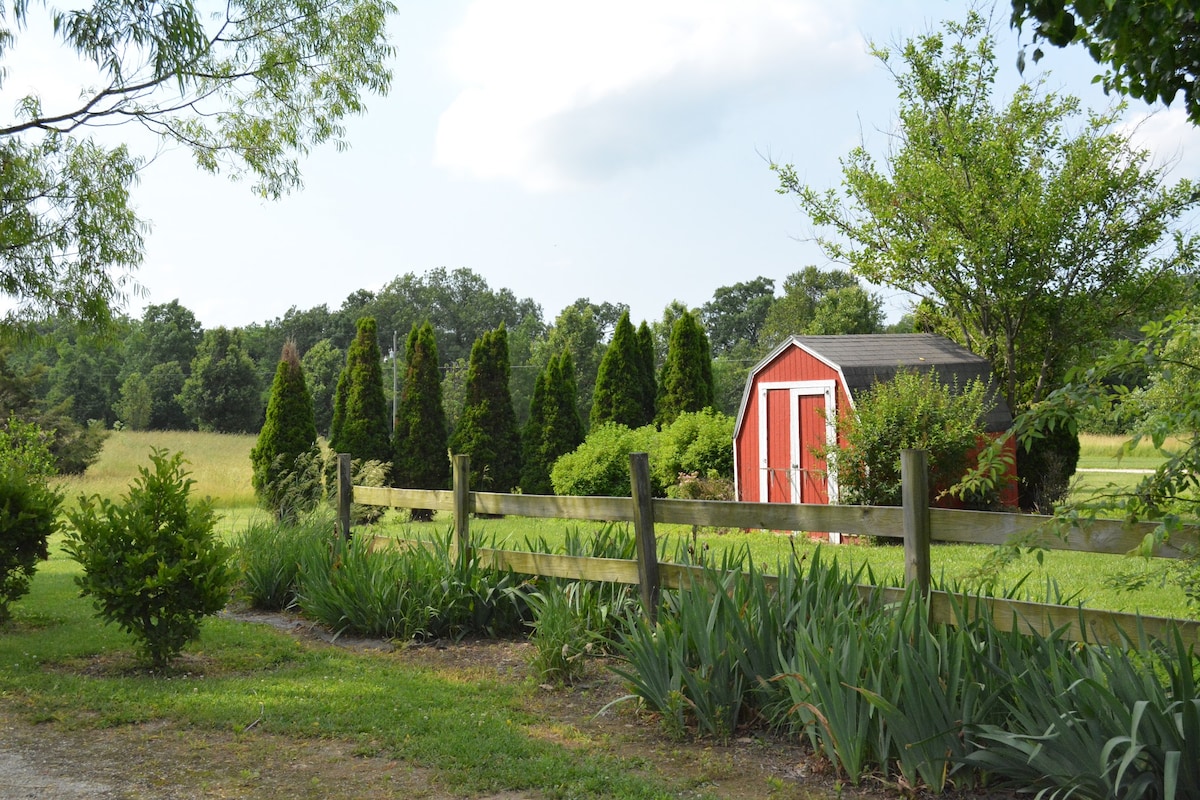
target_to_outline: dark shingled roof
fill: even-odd
[[[865,334],[858,335],[796,336],[789,340],[801,345],[841,370],[852,397],[870,389],[874,383],[890,380],[901,369],[936,372],[942,382],[963,386],[975,378],[988,384],[994,402],[985,419],[988,432],[1001,432],[1011,427],[1012,417],[988,361],[946,338],[935,334]]]

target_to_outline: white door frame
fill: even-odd
[[[830,450],[837,446],[836,421],[837,417],[836,380],[815,380],[813,381],[763,382],[758,384],[759,502],[769,502],[768,433],[767,393],[771,391],[788,391],[789,425],[789,481],[793,503],[800,501],[800,466],[801,462],[800,427],[798,401],[801,396],[823,396],[825,404],[826,444]],[[827,492],[830,503],[836,502],[838,494],[836,475],[832,469],[827,472]]]

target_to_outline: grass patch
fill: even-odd
[[[36,575],[30,594],[14,607],[17,619],[0,637],[0,694],[9,710],[27,721],[53,723],[71,729],[136,725],[160,720],[241,737],[249,730],[297,739],[337,739],[356,743],[360,752],[382,753],[434,770],[445,785],[465,794],[502,791],[528,791],[560,796],[652,798],[672,795],[672,787],[639,775],[639,764],[546,741],[535,730],[539,722],[528,711],[536,687],[473,675],[471,679],[403,661],[391,653],[350,651],[305,643],[269,627],[220,618],[205,621],[200,641],[170,668],[153,674],[135,665],[130,640],[94,618],[89,604],[78,596],[73,580],[77,570],[55,541],[53,556]]]

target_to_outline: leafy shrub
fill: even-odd
[[[11,615],[9,605],[27,593],[30,581],[36,570],[37,561],[48,559],[47,539],[59,529],[58,511],[62,496],[47,485],[45,477],[30,474],[14,464],[0,464],[0,623],[7,622]]]
[[[614,423],[606,424],[592,430],[580,447],[558,459],[550,473],[556,494],[584,496],[630,496],[629,453],[646,451],[649,455],[652,493],[656,496],[683,496],[676,487],[690,473],[707,480],[732,480],[733,457],[732,444],[733,419],[710,409],[678,415],[675,421],[661,430],[652,425],[634,429]]]
[[[49,443],[53,438],[35,425],[11,416],[6,426],[0,429],[0,623],[5,622],[12,616],[8,605],[26,594],[38,561],[48,559],[47,539],[59,529],[58,510],[63,496],[48,486],[48,479],[55,473],[54,458],[49,449]]]
[[[1078,434],[1065,425],[1059,425],[1050,430],[1043,430],[1042,435],[1022,443],[1019,447],[1017,460],[1019,505],[1021,509],[1041,513],[1053,513],[1054,506],[1066,498],[1070,488],[1071,479],[1075,473],[1080,453],[1080,443]]]
[[[591,431],[582,445],[557,460],[551,471],[551,480],[556,494],[578,496],[631,496],[629,454],[633,452],[648,452],[652,449],[657,432],[653,426],[632,429],[616,423],[609,423]],[[664,489],[663,484],[657,484],[652,473],[652,491],[660,496]]]
[[[181,453],[168,458],[165,450],[155,449],[151,454],[152,470],[142,466],[127,494],[117,504],[98,495],[79,498],[79,508],[66,514],[74,529],[67,534],[65,549],[83,568],[83,574],[75,579],[83,595],[90,595],[101,618],[135,637],[139,654],[155,667],[162,667],[199,636],[201,620],[223,609],[237,575],[230,563],[231,549],[214,536],[215,517],[210,499],[192,502],[191,489],[195,482],[188,478]]]
[[[694,474],[696,479],[717,480],[733,478],[733,418],[709,408],[702,411],[680,414],[671,425],[664,427],[655,438],[650,460],[654,483],[665,487],[669,496],[688,496],[677,487],[687,474]]]
[[[268,610],[278,610],[290,607],[296,599],[300,563],[306,548],[313,542],[329,540],[335,529],[335,523],[330,512],[317,512],[295,523],[259,521],[250,524],[240,533],[235,542],[238,559],[241,585],[246,598],[252,607]]]
[[[941,383],[936,374],[901,371],[890,381],[876,384],[857,404],[856,413],[838,420],[839,436],[846,444],[829,454],[836,470],[843,503],[869,505],[901,505],[900,451],[904,449],[925,449],[929,454],[931,502],[943,490],[949,488],[967,470],[969,453],[979,446],[986,434],[983,419],[987,398],[987,388],[981,381],[972,381],[962,388]]]

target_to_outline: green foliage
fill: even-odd
[[[594,428],[578,448],[565,454],[556,461],[551,471],[551,481],[556,494],[582,496],[630,496],[629,454],[633,452],[649,453],[652,492],[657,496],[680,496],[680,482],[690,485],[682,491],[695,493],[697,480],[715,483],[732,479],[732,437],[733,419],[710,408],[699,412],[681,414],[673,423],[662,428],[650,425],[635,429],[612,423]],[[714,493],[723,496],[722,489],[715,489]]]
[[[48,485],[48,480],[54,473],[53,460],[47,446],[48,437],[35,426],[11,416],[7,424],[0,432],[0,624],[7,622],[11,616],[9,605],[27,593],[38,561],[49,558],[47,539],[59,529],[58,511],[63,495]]]
[[[581,298],[562,310],[542,341],[536,343],[531,354],[530,365],[544,369],[551,356],[568,351],[572,354],[575,371],[574,380],[577,391],[577,416],[586,424],[590,416],[599,365],[605,351],[603,342],[606,325],[615,325],[623,307],[592,303],[586,298]]]
[[[1040,437],[1023,442],[1019,445],[1017,463],[1019,505],[1022,509],[1042,513],[1053,513],[1053,508],[1068,497],[1071,479],[1075,473],[1079,458],[1080,446],[1078,433],[1067,426],[1059,426]]]
[[[451,556],[449,536],[443,536],[426,546],[418,544],[402,551],[388,548],[372,549],[368,541],[347,542],[339,538],[315,539],[306,544],[300,563],[297,605],[308,615],[339,632],[399,639],[457,638],[470,633],[500,634],[517,632],[522,624],[519,605],[512,590],[517,582],[511,573],[483,569],[476,560],[462,561]]]
[[[634,428],[649,424],[653,417],[647,417],[644,398],[646,383],[643,373],[644,361],[637,334],[626,311],[620,317],[612,339],[601,360],[596,380],[590,418],[590,428],[612,422]]]
[[[220,327],[206,332],[179,395],[181,408],[197,423],[201,430],[223,433],[248,433],[257,431],[261,421],[262,408],[259,379],[256,366],[245,350],[242,330]]]
[[[970,10],[964,23],[946,22],[944,31],[919,36],[898,49],[874,49],[895,81],[900,101],[898,130],[889,138],[887,154],[878,159],[862,144],[843,159],[841,188],[819,191],[803,184],[791,166],[773,166],[780,178],[780,192],[792,195],[822,234],[816,239],[827,257],[871,281],[928,299],[952,336],[991,362],[1010,408],[1019,409],[1046,396],[1061,383],[1068,368],[1130,322],[1151,318],[1186,291],[1186,276],[1196,256],[1194,238],[1175,232],[1176,223],[1200,200],[1189,181],[1167,186],[1165,166],[1156,166],[1115,125],[1120,108],[1084,117],[1078,99],[1048,91],[1042,83],[1021,84],[1003,105],[992,101],[996,71],[994,41],[981,14]]]
[[[700,308],[700,320],[709,336],[713,355],[718,357],[738,353],[754,352],[758,349],[760,336],[769,310],[775,301],[773,280],[762,276],[752,280],[718,288],[714,293],[713,299]]]
[[[485,333],[472,348],[467,377],[464,409],[449,443],[452,453],[469,455],[471,459],[471,485],[474,490],[506,492],[519,485],[521,477],[521,442],[509,389],[509,368],[506,329],[502,324],[498,329]]]
[[[146,307],[140,320],[134,322],[124,341],[124,359],[122,375],[128,375],[136,371],[146,377],[156,366],[173,362],[189,369],[204,335],[202,327],[192,311],[180,304],[177,299],[165,304],[151,304]]]
[[[1062,48],[1075,41],[1084,46],[1095,61],[1107,69],[1101,78],[1106,91],[1115,91],[1153,103],[1159,100],[1169,106],[1182,91],[1184,108],[1193,124],[1200,124],[1200,100],[1195,91],[1195,76],[1200,73],[1200,40],[1197,36],[1195,21],[1200,15],[1200,3],[1190,0],[1158,3],[1129,0],[1108,0],[1104,3],[1076,2],[1069,0],[1012,0],[1012,25],[1020,31],[1026,21],[1033,22],[1034,62],[1043,58],[1040,40]],[[1024,66],[1023,47],[1017,64]]]
[[[292,518],[296,513],[310,510],[287,505],[296,499],[289,490],[284,478],[295,471],[298,458],[316,453],[317,436],[311,400],[295,343],[289,340],[283,348],[268,400],[265,422],[250,455],[252,467],[252,484],[260,502],[274,513],[277,519]]]
[[[561,456],[574,450],[584,439],[584,430],[578,414],[574,364],[569,350],[558,356],[552,356],[545,369],[539,376],[531,403],[529,419],[522,436],[523,454],[521,483],[522,491],[532,494],[553,494],[550,471],[554,464]]]
[[[631,496],[629,454],[633,452],[650,452],[657,432],[653,426],[632,429],[616,424],[607,424],[591,430],[586,439],[577,449],[560,457],[551,469],[551,481],[556,494],[574,496]],[[665,488],[660,484],[651,488],[656,495],[661,495]]]
[[[644,319],[638,327],[637,335],[641,365],[640,373],[642,384],[641,389],[643,409],[643,418],[647,420],[654,420],[657,404],[657,388],[655,346],[653,331]]]
[[[0,348],[0,419],[16,418],[25,424],[34,426],[50,438],[47,444],[59,473],[68,475],[81,474],[97,459],[107,433],[103,424],[80,426],[70,416],[70,399],[53,405],[39,400],[36,387],[45,371],[39,367],[28,370],[19,370],[11,363],[13,352]]]
[[[152,398],[149,428],[153,430],[191,430],[196,427],[180,405],[179,398],[186,380],[183,363],[171,361],[153,366],[146,378],[146,382]]]
[[[153,409],[153,396],[148,382],[139,372],[133,372],[126,378],[121,387],[120,397],[113,410],[120,421],[126,426],[134,430],[147,430],[150,426]]]
[[[777,345],[792,335],[861,334],[881,332],[883,323],[882,300],[863,289],[859,281],[851,273],[838,269],[823,270],[815,266],[807,266],[803,270],[789,275],[785,278],[782,296],[772,303],[764,320],[761,338],[767,348]]]
[[[707,337],[695,317],[686,310],[675,322],[672,328],[667,354],[659,379],[656,421],[660,424],[670,425],[679,414],[703,410],[714,405],[714,390],[711,354]]]
[[[927,451],[930,470],[931,501],[957,481],[969,467],[968,454],[982,443],[986,433],[983,417],[987,401],[987,386],[975,380],[962,387],[942,384],[935,372],[900,371],[891,381],[877,384],[856,403],[856,413],[838,420],[840,448],[829,454],[837,475],[841,502],[866,505],[901,505],[900,450],[921,449]]]
[[[238,566],[240,592],[252,607],[267,610],[279,610],[288,608],[295,602],[298,589],[300,562],[313,542],[328,542],[335,527],[332,515],[327,511],[316,513],[292,522],[270,522],[263,520],[251,522],[235,537],[234,544]]]
[[[304,352],[301,363],[312,397],[314,420],[319,434],[328,436],[333,418],[335,389],[341,369],[345,362],[345,354],[328,339],[321,339]]]
[[[82,594],[91,596],[99,616],[135,637],[139,654],[158,669],[177,656],[188,643],[198,638],[202,619],[223,609],[237,574],[230,564],[231,550],[212,533],[216,520],[210,500],[193,501],[190,494],[194,481],[187,477],[182,454],[168,457],[165,450],[155,449],[150,456],[152,468],[139,467],[139,476],[118,503],[97,496],[79,498],[79,508],[66,513],[73,529],[68,531],[64,548],[84,569],[76,579]]]
[[[384,398],[382,378],[382,357],[378,342],[376,322],[373,318],[365,317],[358,320],[356,337],[347,349],[346,362],[338,379],[329,439],[330,448],[336,453],[350,453],[357,459],[380,461],[390,464],[393,456],[389,419],[390,411]]]
[[[413,326],[406,343],[406,365],[403,389],[399,398],[394,436],[395,448],[392,482],[395,486],[409,488],[442,489],[447,487],[450,476],[446,422],[442,402],[441,377],[433,327],[427,321],[422,327]],[[432,512],[418,509],[413,514],[432,518]]]
[[[680,484],[686,474],[690,476],[685,482],[690,485],[695,483],[695,478],[730,480],[733,474],[733,418],[711,409],[682,414],[670,425],[663,428],[655,438],[650,454],[650,462],[654,483],[666,488],[667,496],[679,496]]]
[[[297,158],[324,141],[342,142],[344,117],[362,112],[361,92],[386,92],[390,79],[385,19],[394,7],[383,0],[344,0],[317,8],[300,3],[233,2],[212,15],[189,0],[148,9],[126,2],[103,2],[60,10],[22,3],[11,8],[4,33],[5,55],[27,34],[53,28],[60,59],[77,63],[84,71],[79,89],[42,93],[38,74],[9,76],[30,92],[15,101],[15,117],[0,124],[0,159],[6,166],[0,184],[11,205],[5,211],[5,251],[0,265],[5,291],[17,304],[5,317],[9,326],[63,310],[89,324],[106,325],[131,290],[130,272],[142,262],[145,224],[135,214],[129,191],[145,161],[122,144],[107,145],[80,133],[93,126],[109,130],[127,122],[189,150],[202,170],[254,176],[256,193],[273,198],[301,186]],[[4,64],[6,74],[20,64]]]

